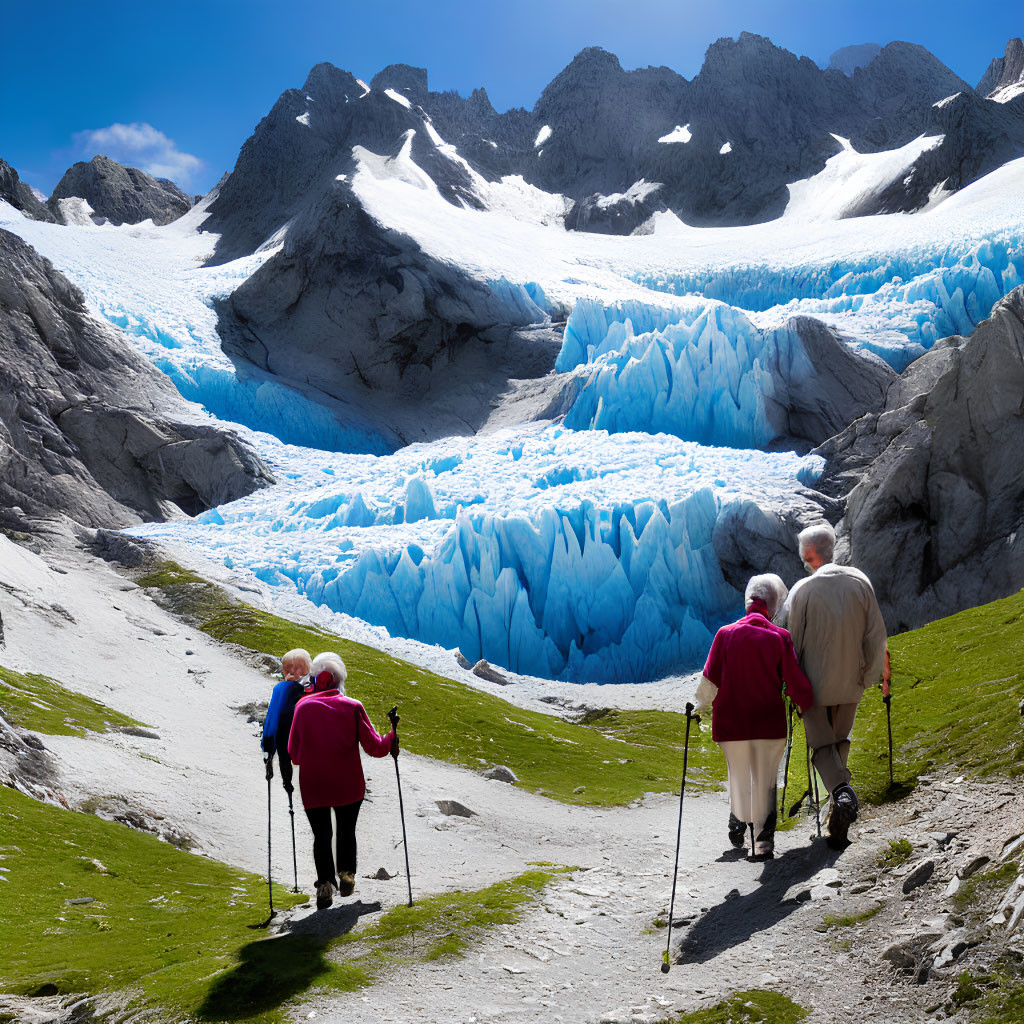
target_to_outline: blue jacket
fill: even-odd
[[[282,757],[287,757],[288,740],[296,703],[305,691],[304,684],[282,679],[274,688],[264,723],[261,744],[263,750],[271,757],[278,748]]]

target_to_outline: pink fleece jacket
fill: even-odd
[[[289,756],[294,764],[300,766],[299,786],[304,808],[334,807],[353,803],[364,798],[366,789],[359,752],[359,744],[371,757],[386,757],[390,752],[394,735],[393,731],[382,738],[374,729],[362,704],[332,689],[308,694],[301,698],[296,706],[288,743]]]
[[[799,665],[789,632],[766,619],[764,606],[755,604],[744,618],[718,629],[704,669],[704,675],[719,688],[712,707],[713,738],[716,742],[784,738],[787,734],[787,721],[782,689],[804,711],[814,703],[814,695],[810,683]]]

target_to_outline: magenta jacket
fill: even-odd
[[[717,631],[703,674],[719,688],[712,707],[713,738],[716,742],[784,738],[788,734],[785,707],[782,697],[783,685],[788,696],[804,711],[813,704],[813,691],[809,681],[798,663],[790,634],[783,628],[772,623],[760,612],[753,609],[745,617]]]
[[[299,786],[304,808],[344,806],[363,799],[366,789],[359,751],[360,744],[371,757],[386,757],[390,752],[394,735],[393,731],[382,738],[374,729],[362,704],[339,693],[336,688],[307,694],[301,698],[296,706],[288,742],[288,751],[293,764],[300,766]]]

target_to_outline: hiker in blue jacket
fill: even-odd
[[[273,777],[273,756],[277,753],[283,787],[287,793],[292,794],[293,767],[288,751],[288,740],[296,704],[306,690],[302,680],[310,674],[312,659],[305,649],[293,649],[282,657],[282,681],[275,685],[264,722],[261,743],[265,756],[266,777],[268,781]]]

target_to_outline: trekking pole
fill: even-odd
[[[691,722],[696,722],[699,726],[700,716],[694,713],[694,705],[688,701],[686,705],[686,727],[684,745],[684,755],[679,807],[679,813],[677,829],[677,837],[668,923],[667,943],[661,966],[662,973],[669,973],[670,969],[671,936],[675,900],[681,836],[682,814],[688,759],[688,748]]]
[[[268,824],[267,832],[268,840],[268,880],[269,916],[265,921],[252,927],[260,929],[266,928],[274,917],[276,913],[273,906],[272,877],[271,834],[271,783],[273,774],[271,763],[268,758],[266,765]]]
[[[819,795],[817,781],[817,775],[813,766],[813,762],[810,745],[806,740],[806,732],[805,734],[805,742],[807,749],[808,791],[808,796],[813,796],[814,801],[817,836],[821,838],[820,806]]]
[[[299,890],[297,884],[297,863],[295,833],[295,820],[293,802],[293,788],[290,783],[286,790],[288,797],[289,810],[293,853],[293,877],[294,879],[293,892],[298,894]]]
[[[404,810],[398,761],[398,734],[397,730],[398,718],[398,709],[396,705],[387,713],[395,734],[395,744],[393,744],[391,753],[395,764],[402,829],[408,892],[408,906],[412,908],[413,905],[406,830],[404,818]]]
[[[785,760],[784,781],[781,804],[780,816],[785,814],[787,789],[788,789],[788,780],[791,757],[793,742],[793,710],[794,706],[792,701],[788,701],[787,743]]]
[[[894,789],[893,760],[893,746],[891,716],[891,669],[889,651],[886,649],[882,684],[883,702],[886,708],[887,720],[889,766],[889,790]]]

